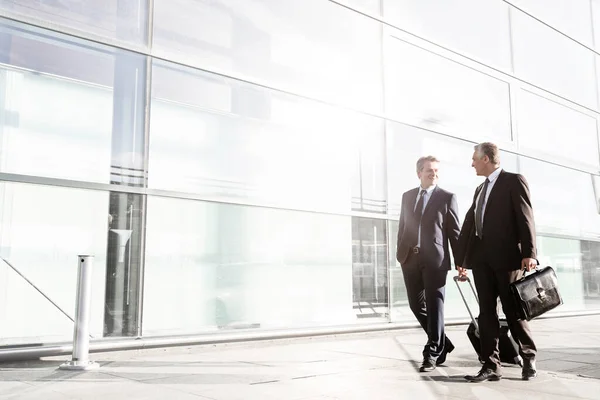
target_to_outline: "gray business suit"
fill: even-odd
[[[428,336],[428,341],[423,350],[423,356],[436,360],[445,348],[454,348],[444,333],[444,302],[446,277],[451,266],[449,248],[449,242],[454,253],[456,251],[460,229],[456,196],[436,185],[423,211],[420,223],[421,230],[418,254],[414,249],[417,244],[419,223],[415,208],[420,189],[419,187],[404,193],[402,200],[402,207],[400,215],[396,257],[402,267],[410,308]]]

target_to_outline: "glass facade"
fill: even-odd
[[[248,331],[413,321],[395,249],[402,193],[418,185],[414,164],[421,155],[434,154],[441,160],[440,186],[457,194],[461,222],[472,201],[474,188],[481,182],[470,166],[473,144],[490,139],[500,145],[504,169],[524,174],[530,185],[537,229],[540,263],[555,266],[566,304],[553,312],[600,310],[600,156],[599,152],[600,82],[600,1],[578,0],[565,9],[558,1],[499,1],[453,0],[440,4],[422,0],[259,0],[234,3],[224,0],[98,0],[49,2],[14,0],[0,2],[0,258],[0,325],[0,345],[11,346],[71,340],[78,254],[94,254],[91,332],[94,338],[218,333],[234,329]],[[468,317],[450,276],[447,292],[447,320]]]

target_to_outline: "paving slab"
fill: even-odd
[[[380,400],[395,399],[487,399],[600,399],[600,315],[537,320],[530,323],[538,348],[538,378],[527,382],[520,380],[520,367],[507,365],[503,369],[503,378],[500,382],[468,383],[462,377],[476,372],[480,365],[466,336],[466,326],[447,327],[447,333],[456,345],[455,351],[449,355],[446,364],[429,373],[418,373],[425,336],[421,329],[409,329],[384,332],[225,344],[99,353],[89,356],[101,365],[99,370],[87,372],[61,371],[57,367],[69,357],[51,357],[35,361],[6,363],[0,364],[0,399],[131,399],[262,400],[347,400],[373,398]]]

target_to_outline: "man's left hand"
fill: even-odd
[[[521,264],[521,269],[526,271],[529,272],[533,270],[537,267],[538,264],[536,259],[532,258],[523,258]]]

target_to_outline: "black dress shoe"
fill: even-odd
[[[526,359],[523,360],[522,376],[522,380],[529,380],[534,379],[537,375],[535,361],[531,361]]]
[[[488,368],[482,368],[477,375],[466,375],[464,378],[468,381],[472,382],[495,381],[499,381],[502,375],[498,372],[492,370]]]
[[[424,358],[421,366],[419,370],[421,372],[428,372],[433,371],[436,367],[436,366],[432,359],[428,358]]]
[[[436,365],[440,365],[442,364],[446,361],[447,355],[447,354],[452,352],[454,349],[455,348],[453,344],[451,343],[447,343],[439,357],[438,357],[436,361]]]

